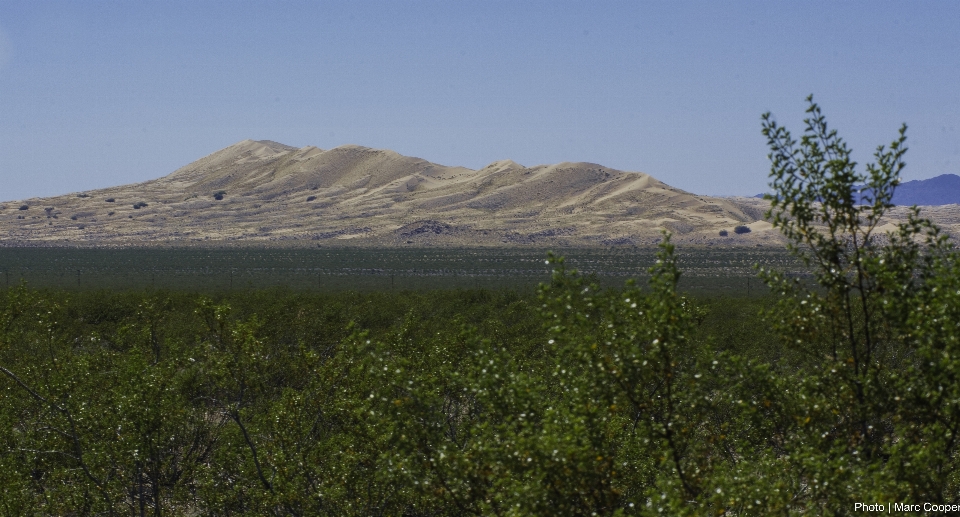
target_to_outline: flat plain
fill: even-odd
[[[553,265],[547,263],[548,250],[529,248],[391,248],[381,249],[359,248],[294,249],[263,247],[227,248],[0,248],[0,282],[9,288],[25,281],[30,287],[74,289],[131,289],[230,290],[272,287],[323,292],[351,290],[407,290],[471,288],[509,288],[524,290],[550,280]],[[680,247],[678,253],[683,274],[680,286],[683,290],[704,293],[745,294],[748,289],[760,292],[754,264],[802,275],[802,267],[783,250],[763,247],[743,248],[710,248]],[[557,249],[555,255],[564,257],[566,266],[594,277],[599,285],[610,287],[622,286],[630,277],[643,282],[655,260],[655,248]]]

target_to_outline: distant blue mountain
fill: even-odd
[[[897,205],[933,205],[960,204],[960,176],[953,174],[946,174],[924,180],[915,180],[902,183],[896,188],[892,202]]]
[[[893,204],[909,206],[914,205],[930,206],[935,205],[960,204],[960,176],[953,174],[945,174],[933,178],[903,182],[896,188],[893,199]],[[762,198],[765,194],[759,194],[753,197]]]

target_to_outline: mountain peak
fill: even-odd
[[[493,162],[478,170],[481,171],[494,171],[498,172],[503,171],[524,169],[525,167],[513,161],[513,160],[506,159]]]
[[[295,147],[269,140],[259,140],[245,139],[221,150],[221,152],[229,150],[240,151],[258,151],[264,149],[268,149],[275,152],[284,152],[298,149]]]
[[[901,183],[896,189],[894,193],[893,203],[897,205],[919,205],[923,206],[956,204],[960,204],[960,176],[953,174],[945,174],[923,180],[914,180]]]

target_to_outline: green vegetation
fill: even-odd
[[[0,408],[0,503],[8,514],[351,515],[833,515],[857,513],[856,503],[934,504],[931,513],[951,513],[960,492],[956,443],[960,420],[960,268],[957,253],[933,224],[915,213],[891,235],[875,235],[903,165],[904,133],[859,174],[848,150],[811,101],[807,130],[799,142],[765,115],[763,128],[771,149],[773,188],[770,219],[791,240],[791,251],[812,271],[813,287],[779,271],[762,267],[761,276],[772,289],[767,297],[688,297],[678,293],[680,270],[677,252],[666,237],[653,260],[647,284],[607,290],[551,255],[551,279],[534,295],[484,290],[314,293],[279,289],[214,293],[5,290],[0,298],[0,372],[5,380]],[[867,205],[855,204],[855,186],[866,184],[875,197]]]

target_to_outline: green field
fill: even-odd
[[[168,249],[146,248],[103,249],[52,248],[0,248],[0,286],[14,286],[23,281],[33,287],[69,289],[127,289],[156,288],[213,291],[281,286],[297,290],[328,292],[348,290],[410,290],[468,288],[530,288],[550,279],[550,267],[544,262],[549,250],[505,248],[483,249],[373,249],[353,248],[312,250],[252,248],[242,249]],[[743,294],[759,292],[754,264],[795,272],[800,271],[798,264],[783,250],[752,248],[730,249],[691,248],[678,250],[683,274],[679,287],[686,292]],[[568,266],[594,276],[600,285],[619,286],[628,278],[646,279],[648,268],[655,262],[654,249],[557,249],[557,255],[565,256]]]

